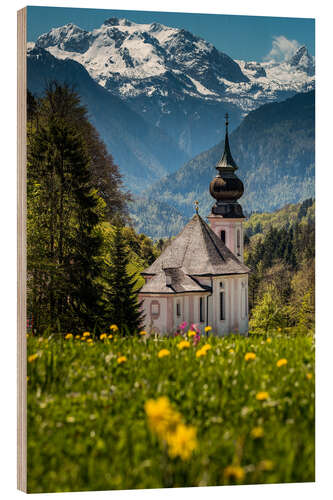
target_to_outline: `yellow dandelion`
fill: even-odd
[[[118,326],[114,324],[113,323],[110,327],[110,329],[114,332],[118,331]]]
[[[65,335],[65,339],[68,340],[73,338],[73,337],[72,333],[68,333]]]
[[[88,343],[86,344],[92,344],[93,343],[93,339],[92,338],[88,338],[86,342]]]
[[[127,361],[127,360],[126,356],[119,356],[117,359],[117,363],[120,364],[121,364]]]
[[[110,333],[108,336],[108,339],[112,339],[113,337],[112,333],[111,335]]]
[[[207,351],[201,348],[202,349],[197,350],[196,355],[197,358],[204,356],[206,356],[206,353]]]
[[[106,339],[107,338],[107,334],[106,333],[102,333],[100,336],[100,340]]]
[[[190,343],[189,341],[185,340],[182,341],[177,344],[178,349],[182,350],[183,349],[189,348],[191,344]]]
[[[276,364],[277,367],[281,367],[287,365],[287,359],[283,358],[281,359],[279,359]]]
[[[161,349],[158,353],[158,357],[161,358],[165,357],[170,355],[170,351],[167,349]]]
[[[81,339],[83,341],[85,341],[87,337],[82,336]]]
[[[254,427],[251,431],[251,437],[255,439],[262,438],[264,435],[264,431],[262,427],[258,426],[259,427]]]
[[[210,344],[206,344],[202,346],[202,349],[207,352],[207,351],[211,349],[211,345]]]
[[[190,338],[196,335],[196,332],[193,330],[189,330],[188,333],[187,332],[189,338]]]
[[[244,358],[246,362],[247,361],[250,361],[255,359],[256,358],[256,354],[252,352],[247,352],[249,353],[246,353]]]
[[[307,379],[310,380],[313,378],[313,374],[311,373],[307,373],[306,376]]]
[[[144,331],[140,331],[139,333],[142,337],[143,336],[147,335],[147,332],[143,330]]]
[[[181,417],[179,413],[173,410],[170,404],[169,399],[165,396],[161,396],[155,400],[151,399],[147,400],[145,404],[145,411],[148,418],[148,422],[151,430],[161,437],[161,438],[166,439],[167,434],[174,431],[176,427],[181,421]]]
[[[256,393],[256,399],[259,401],[263,401],[267,399],[268,399],[269,395],[268,392],[264,391],[263,391]]]
[[[242,481],[245,477],[245,473],[244,469],[240,466],[236,465],[230,465],[224,469],[224,474],[225,478],[234,480],[238,481]]]
[[[81,335],[84,337],[89,337],[91,335],[90,332],[85,332]]]
[[[80,339],[81,338],[79,334],[77,334],[76,336],[75,334],[75,339]]]
[[[234,352],[234,349],[230,349],[229,352],[231,354],[235,353]]]
[[[36,353],[31,355],[28,358],[28,362],[31,363],[35,361],[38,357],[38,354]]]
[[[210,326],[206,326],[204,330],[206,331],[204,332],[208,332],[212,330],[212,327]]]
[[[271,343],[272,341],[271,337],[268,337],[266,340],[267,343]]]
[[[175,432],[168,434],[167,441],[169,448],[168,452],[171,457],[175,457],[179,456],[183,460],[188,460],[197,446],[196,432],[196,428],[192,426],[187,426],[182,423],[177,425]]]

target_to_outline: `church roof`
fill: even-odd
[[[176,270],[174,279],[180,281],[180,286],[189,286],[189,282],[185,282],[184,276],[190,277],[195,279],[196,276],[206,276],[240,274],[248,273],[250,271],[248,267],[241,263],[237,258],[225,245],[212,230],[199,214],[195,214],[189,222],[179,234],[162,253],[155,261],[154,263],[143,271],[141,275],[161,275],[155,282],[157,286],[158,281],[163,279],[165,283],[166,271],[171,269]],[[152,277],[140,291],[145,292],[149,282],[153,287]]]
[[[206,292],[210,292],[212,287],[200,285],[196,280],[185,274],[181,268],[167,268],[169,269],[164,269],[147,281],[140,291],[140,293],[147,293],[152,294],[157,293],[174,294],[172,293]]]

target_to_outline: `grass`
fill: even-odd
[[[179,350],[179,337],[159,340],[140,337],[96,340],[90,344],[85,341],[52,336],[48,339],[28,338],[28,395],[28,492],[49,492],[215,485],[314,481],[314,342],[311,336],[287,336],[280,334],[267,339],[263,337],[244,337],[209,338],[210,350],[200,357],[195,354],[208,340],[203,338],[196,347],[190,338],[190,347]],[[166,443],[148,424],[145,408],[145,401],[167,395],[173,409],[181,414],[185,424],[197,428],[197,446],[187,460],[169,455]],[[159,358],[158,353],[162,348],[170,351],[170,355]],[[255,359],[244,360],[247,352],[255,353]],[[284,357],[288,363],[278,368],[277,361]],[[267,399],[257,400],[258,392],[266,393]],[[126,361],[119,364],[117,359],[125,355]]]

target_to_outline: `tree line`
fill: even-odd
[[[43,95],[35,98],[29,91],[27,98],[27,309],[33,332],[56,331],[62,332],[88,329],[92,331],[100,331],[112,323],[116,324],[124,331],[133,333],[140,328],[143,318],[135,293],[137,282],[137,270],[150,264],[158,254],[158,249],[148,237],[138,234],[128,225],[130,221],[127,204],[131,199],[130,193],[125,190],[118,168],[95,129],[89,121],[86,108],[81,104],[78,94],[70,86],[53,81],[48,84]],[[138,268],[128,271],[132,253]]]

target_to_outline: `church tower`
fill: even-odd
[[[242,182],[235,173],[238,168],[231,154],[228,135],[228,114],[226,114],[226,128],[224,152],[216,167],[218,173],[214,179],[210,182],[210,194],[216,201],[208,218],[211,228],[214,232],[225,244],[238,259],[243,263],[243,248],[244,244],[243,223],[245,219],[241,205],[236,201],[244,194],[244,187]]]

